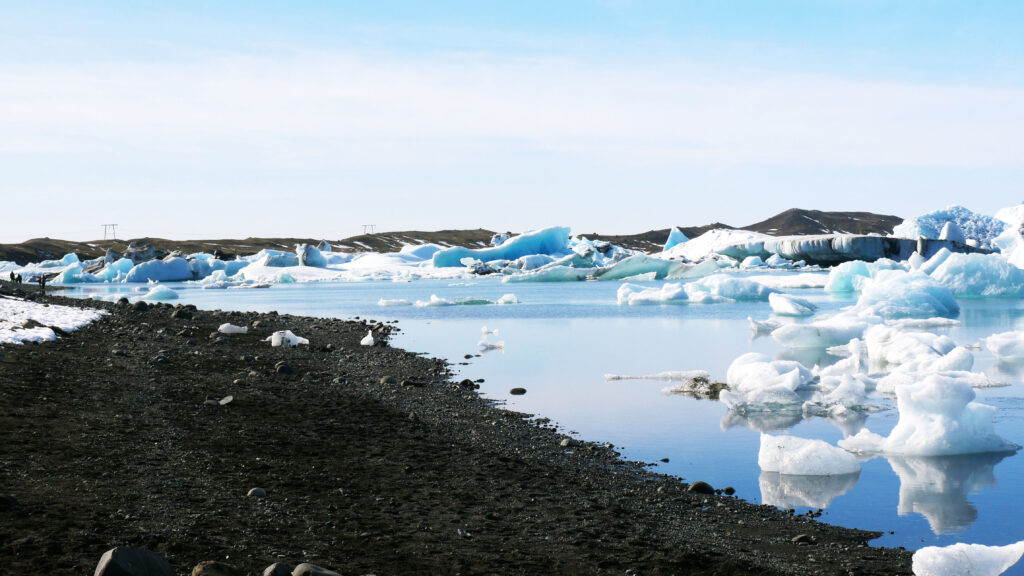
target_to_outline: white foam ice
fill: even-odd
[[[55,327],[66,332],[74,331],[98,319],[107,312],[106,311],[55,305],[46,305],[13,297],[0,297],[0,344],[16,344],[55,340],[57,335],[51,327]]]
[[[762,433],[758,458],[758,464],[761,470],[789,475],[816,476],[842,475],[859,473],[862,468],[856,457],[843,449],[833,446],[822,440],[808,439],[785,435],[777,436]]]
[[[771,293],[768,299],[771,307],[774,314],[781,316],[810,316],[815,313],[817,306],[807,300],[781,293]]]
[[[918,550],[913,554],[912,567],[915,576],[998,576],[1019,562],[1024,552],[1024,541],[1004,546],[989,546],[977,544],[958,543],[943,547],[925,547]]]
[[[900,420],[887,438],[873,433],[865,428],[855,436],[839,441],[840,447],[853,452],[926,456],[1013,451],[1020,448],[995,434],[992,420],[995,412],[993,407],[973,402],[976,394],[966,382],[931,373],[920,381],[899,386],[895,390]]]
[[[919,216],[907,219],[902,223],[894,227],[892,236],[896,237],[914,239],[921,237],[932,239],[939,239],[947,223],[953,223],[961,232],[964,237],[975,240],[980,246],[986,247],[990,245],[993,239],[1004,230],[1006,223],[993,217],[974,212],[962,206],[951,206],[942,210],[938,210]]]

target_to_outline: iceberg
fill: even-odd
[[[932,278],[946,287],[957,297],[1017,297],[1024,296],[1024,271],[1011,263],[1000,255],[964,254],[951,254],[929,274]]]
[[[509,293],[500,297],[495,303],[499,305],[508,305],[519,304],[519,300],[515,294]]]
[[[866,319],[847,314],[841,314],[832,317],[805,324],[792,324],[784,325],[771,332],[772,338],[784,346],[793,349],[824,348],[845,345],[854,339],[862,337],[864,333],[871,324],[871,319]]]
[[[992,335],[987,338],[983,339],[986,348],[994,354],[998,359],[1015,361],[1024,360],[1024,331],[1010,331]]]
[[[163,282],[193,280],[194,276],[188,261],[181,257],[169,256],[162,260],[151,260],[134,266],[126,275],[125,282],[134,283],[139,283],[153,281]]]
[[[790,475],[815,476],[845,475],[859,473],[862,467],[856,457],[843,449],[833,446],[822,440],[808,439],[791,436],[775,436],[762,433],[758,458],[758,466],[764,471]]]
[[[296,253],[298,260],[298,265],[303,266],[308,266],[322,268],[327,266],[327,262],[322,253],[317,247],[306,244],[299,244],[296,248]]]
[[[398,253],[408,255],[421,260],[427,260],[432,259],[434,254],[444,249],[442,246],[432,243],[417,245],[404,245]]]
[[[856,435],[838,442],[841,447],[854,453],[878,453],[917,456],[926,456],[1015,451],[1020,448],[996,435],[993,426],[994,407],[973,402],[976,395],[972,388],[962,381],[933,374],[916,383],[909,383],[896,388],[899,421],[888,437],[872,433],[866,427]]]
[[[966,239],[974,239],[981,247],[987,247],[991,245],[993,239],[1003,232],[1006,223],[995,218],[974,212],[962,206],[950,206],[943,210],[939,210],[905,220],[894,228],[892,236],[902,238],[916,239],[922,237],[929,239],[940,239],[943,229],[947,223],[953,223],[961,232]]]
[[[670,231],[662,251],[667,251],[678,245],[688,241],[688,239],[677,227],[673,227]]]
[[[817,306],[806,300],[780,293],[771,293],[768,298],[773,313],[780,316],[809,316],[814,314]]]
[[[875,277],[864,284],[860,297],[852,310],[861,316],[879,316],[886,319],[913,318],[955,317],[959,314],[960,308],[949,288],[921,272],[908,272],[900,270],[886,270],[878,273]]]
[[[171,300],[176,299],[179,297],[177,292],[165,286],[158,284],[150,289],[142,298],[153,300]]]
[[[814,377],[811,371],[798,362],[782,360],[773,361],[768,356],[758,353],[747,353],[734,360],[728,369],[726,379],[729,389],[721,391],[719,398],[727,407],[738,412],[782,410],[798,410],[804,401],[795,392],[810,383]]]
[[[693,261],[701,260],[716,254],[720,254],[741,260],[751,255],[766,257],[770,256],[764,249],[764,241],[773,237],[761,233],[743,230],[723,229],[712,229],[697,237],[677,245],[655,256],[660,258],[675,259],[682,259]]]
[[[463,258],[473,258],[484,262],[494,260],[513,260],[525,256],[538,254],[563,255],[569,252],[569,243],[570,229],[566,227],[552,227],[529,232],[510,238],[499,245],[490,248],[472,249],[461,247],[448,248],[434,253],[432,259],[434,267],[461,267]]]
[[[1005,546],[989,546],[977,544],[958,543],[944,547],[925,547],[918,550],[913,554],[912,567],[915,576],[998,576],[1017,563],[1024,554],[1024,541]]]

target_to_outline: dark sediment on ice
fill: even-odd
[[[525,414],[496,409],[466,385],[450,381],[446,363],[386,346],[360,347],[359,341],[371,327],[378,341],[386,341],[392,326],[271,314],[211,312],[157,304],[146,309],[45,296],[41,301],[108,309],[102,320],[51,343],[0,347],[0,492],[0,514],[0,564],[8,574],[90,574],[105,550],[128,544],[162,553],[180,575],[202,561],[221,560],[254,574],[273,562],[311,562],[346,574],[648,574],[879,575],[910,574],[910,552],[865,546],[877,533],[835,527],[728,496],[688,490],[691,485],[622,460],[607,446],[570,439]],[[276,349],[262,339],[282,328],[309,339],[311,345]],[[249,334],[215,336],[224,322],[249,326]],[[245,496],[256,486],[267,491],[264,499]],[[231,403],[206,402],[231,395]]]

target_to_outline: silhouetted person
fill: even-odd
[[[18,284],[21,284],[23,280],[22,276],[23,275],[20,274],[16,275],[15,280]]]
[[[10,280],[12,283],[15,282],[16,278],[16,276],[14,272],[12,270],[10,273]]]
[[[40,288],[42,294],[45,294],[46,281],[46,277],[45,275],[41,275],[38,277],[38,281]]]

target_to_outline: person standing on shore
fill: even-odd
[[[46,277],[44,274],[40,274],[39,278],[38,276],[38,281],[40,288],[41,293],[45,295],[46,281]]]
[[[14,272],[12,270],[10,273],[10,280],[13,284],[15,282],[16,278],[16,276]]]

